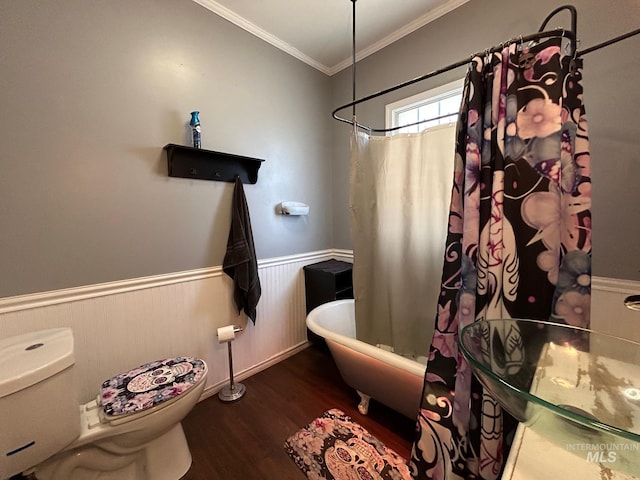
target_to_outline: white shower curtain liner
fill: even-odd
[[[350,178],[350,203],[354,266],[353,273],[357,338],[368,343],[393,347],[394,352],[410,357],[427,356],[437,307],[448,221],[448,211],[453,175],[453,159],[455,152],[455,125],[443,125],[415,134],[400,134],[392,136],[370,136],[361,132],[352,134]]]

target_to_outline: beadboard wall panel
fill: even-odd
[[[628,309],[624,304],[624,300],[628,295],[640,295],[640,282],[627,280],[614,279],[599,277],[593,277],[592,282],[592,297],[591,328],[597,331],[634,341],[640,343],[640,312]]]
[[[232,282],[218,267],[51,292],[0,299],[0,338],[48,328],[69,327],[74,330],[76,363],[80,387],[80,402],[86,402],[95,395],[102,380],[146,362],[170,356],[191,355],[203,358],[209,366],[207,385],[203,398],[212,395],[228,382],[227,345],[217,343],[217,328],[230,324],[240,325],[244,329],[232,344],[235,378],[239,381],[289,356],[306,347],[305,304],[303,265],[332,258],[351,261],[352,253],[347,250],[328,250],[259,261],[262,295],[258,308],[256,325],[237,313],[232,301]],[[628,295],[640,293],[640,282],[636,282],[594,277],[592,289],[592,329],[640,342],[640,314],[624,307],[624,298]]]
[[[235,378],[240,380],[275,363],[307,346],[303,265],[337,257],[329,250],[288,257],[283,257],[259,262],[262,296],[257,309],[257,321],[255,326],[244,314],[238,315],[232,300],[233,281],[218,268],[145,278],[68,290],[0,299],[0,338],[49,328],[70,327],[74,331],[76,363],[80,389],[80,402],[86,402],[96,395],[101,381],[111,376],[150,361],[171,356],[192,355],[204,359],[210,367],[204,397],[212,395],[228,382],[229,373],[227,345],[217,343],[217,328],[231,324],[240,325],[243,329],[232,344]]]

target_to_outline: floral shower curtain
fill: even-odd
[[[485,318],[525,318],[549,320],[583,327],[589,327],[591,263],[590,162],[586,121],[582,101],[581,60],[564,55],[561,38],[553,38],[521,52],[515,43],[494,54],[474,58],[468,71],[456,137],[455,170],[438,312],[430,350],[416,438],[411,461],[413,479],[500,479],[517,422],[480,386],[458,349],[458,332],[468,323]],[[521,326],[514,343],[501,342],[510,369],[518,369],[522,346],[534,341],[535,331],[526,331]]]

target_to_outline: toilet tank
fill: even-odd
[[[38,464],[70,444],[80,433],[80,420],[77,387],[74,366],[75,362],[73,336],[70,328],[56,328],[0,339],[0,480],[8,478]]]

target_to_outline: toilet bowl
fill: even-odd
[[[182,420],[196,404],[205,386],[207,367],[203,360],[192,357],[175,357],[152,362],[104,381],[96,399],[78,407],[72,331],[66,327],[36,332],[0,340],[0,424],[4,433],[0,436],[0,480],[19,473],[34,473],[37,480],[179,480],[191,466],[191,455],[181,425]]]

